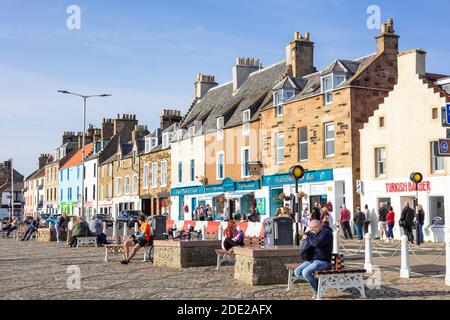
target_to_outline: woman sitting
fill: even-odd
[[[229,221],[227,227],[224,232],[224,236],[222,242],[222,247],[223,249],[228,251],[232,248],[236,246],[244,246],[244,235],[242,231],[241,231],[239,227],[236,227],[236,222],[234,221]]]

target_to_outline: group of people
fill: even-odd
[[[259,215],[256,208],[252,206],[248,215],[244,213],[241,214],[239,209],[234,212],[235,213],[230,212],[230,208],[227,206],[225,206],[221,215],[220,219],[224,221],[229,221],[233,220],[236,221],[255,222],[259,222]],[[208,203],[206,206],[200,205],[195,208],[192,212],[192,221],[215,221],[215,215],[212,208]],[[183,208],[185,212],[189,212],[189,208],[187,205]]]
[[[203,205],[197,206],[194,210],[192,214],[192,220],[195,221],[212,221],[214,220],[213,216],[213,212],[212,209],[208,203],[204,208]]]
[[[69,222],[68,220],[67,229],[68,243],[69,247],[77,247],[77,239],[80,237],[92,236],[97,238],[97,244],[101,246],[108,243],[106,234],[103,231],[103,227],[102,222],[94,213],[88,223],[84,217],[73,217]],[[59,232],[64,231],[64,221],[61,225],[59,221],[55,227],[58,241],[60,241],[58,234]]]

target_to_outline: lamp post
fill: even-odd
[[[299,180],[303,178],[304,176],[305,171],[303,167],[299,165],[290,168],[289,173],[292,178],[294,178],[296,183],[295,188],[295,198],[292,210],[294,211],[295,217],[295,237],[294,242],[296,246],[300,245],[299,223],[300,217],[299,218],[300,211],[301,206],[302,208],[302,198],[298,196],[299,190],[298,192],[298,188]]]
[[[415,184],[416,196],[415,210],[416,212],[416,244],[420,246],[420,231],[419,216],[418,203],[419,205],[418,196],[418,184],[422,182],[423,180],[423,175],[419,172],[413,172],[410,176],[410,180]]]
[[[81,178],[82,176],[81,183],[81,216],[85,217],[84,216],[84,178],[85,172],[84,173],[85,152],[85,145],[86,123],[86,111],[87,99],[94,97],[108,97],[112,96],[111,94],[89,95],[83,95],[76,93],[71,92],[64,90],[58,90],[58,93],[74,95],[79,97],[83,99],[83,128],[82,133],[83,131],[82,142],[82,165]]]

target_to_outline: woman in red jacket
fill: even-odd
[[[394,237],[393,230],[395,223],[395,214],[391,205],[389,208],[389,211],[386,218],[386,219],[388,227],[388,231],[387,235],[389,239],[393,241]]]

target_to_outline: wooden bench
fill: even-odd
[[[332,269],[330,270],[318,271],[314,273],[315,277],[318,278],[318,283],[317,300],[321,300],[322,296],[326,290],[333,289],[342,290],[352,288],[357,288],[363,298],[366,298],[363,277],[366,272],[364,269],[352,269],[344,270],[344,262],[343,255],[332,254]],[[287,290],[291,290],[295,281],[300,279],[293,275],[295,269],[301,265],[298,263],[285,264],[285,266],[288,270],[288,286]]]
[[[77,247],[79,247],[83,245],[93,245],[98,248],[97,237],[95,236],[91,237],[77,237]]]
[[[234,263],[235,261],[235,256],[233,248],[232,248],[228,251],[227,251],[223,249],[215,249],[215,253],[217,254],[217,263],[216,270],[220,270],[219,269],[223,262],[228,261],[226,262]],[[259,247],[263,246],[264,242],[264,238],[255,237],[251,237],[249,238],[244,238],[244,246],[248,246]]]
[[[108,258],[110,254],[122,254],[124,259],[125,259],[125,254],[124,245],[122,244],[111,244],[109,245],[104,245],[105,249],[105,256],[104,261],[107,262],[109,261]],[[149,261],[153,264],[153,252],[154,250],[153,245],[153,241],[151,241],[145,246],[144,251],[144,257],[143,261],[145,262]]]

